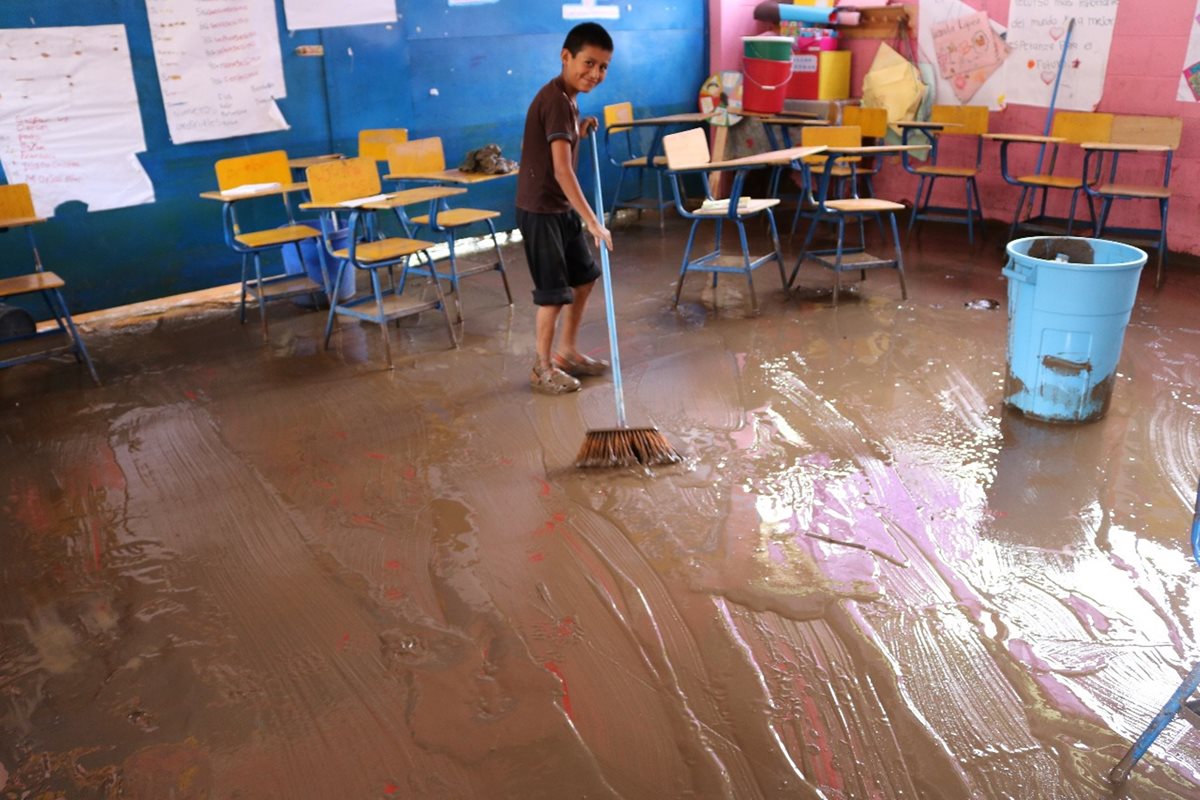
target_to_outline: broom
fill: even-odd
[[[617,423],[615,428],[589,430],[576,458],[575,466],[582,468],[624,467],[636,464],[657,465],[676,463],[682,458],[671,446],[664,435],[653,427],[632,428],[628,426],[626,419],[608,249],[602,240],[599,245],[601,259],[603,287],[608,329]],[[596,214],[603,214],[603,202],[596,130],[590,134],[594,171]]]

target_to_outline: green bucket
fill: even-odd
[[[741,38],[743,42],[744,58],[778,61],[791,61],[793,41],[792,37],[778,36],[749,36]]]

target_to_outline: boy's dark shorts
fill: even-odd
[[[531,212],[518,208],[516,212],[517,223],[522,234],[526,256],[534,284],[533,300],[536,305],[547,306],[572,304],[574,295],[573,288],[594,282],[601,274],[587,245],[586,231],[578,214],[573,211],[545,214]]]

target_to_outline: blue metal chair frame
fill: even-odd
[[[814,177],[814,166],[821,166],[802,161],[795,161],[790,168],[801,173],[801,189],[789,234],[789,241],[793,238],[802,217],[813,221],[818,216],[819,206],[819,179]],[[857,161],[842,165],[843,170],[849,169],[849,173],[840,173],[832,176],[831,187],[836,197],[845,199],[848,185],[850,198],[859,199]],[[865,242],[865,237],[860,220],[860,238]],[[869,186],[870,196],[873,196],[873,187]]]
[[[1001,140],[1000,154],[1001,176],[1006,183],[1021,188],[1020,198],[1008,234],[1009,241],[1016,238],[1019,229],[1040,232],[1061,233],[1065,230],[1066,235],[1073,235],[1076,207],[1080,194],[1084,193],[1087,200],[1093,235],[1097,227],[1097,217],[1091,195],[1084,191],[1084,185],[1098,181],[1099,173],[1091,175],[1085,170],[1078,186],[1059,186],[1035,184],[1021,181],[1011,175],[1008,160],[1008,147],[1016,142]],[[1049,189],[1071,189],[1070,211],[1066,219],[1048,216],[1046,211]],[[1038,189],[1042,192],[1040,206],[1037,214],[1025,220],[1020,219],[1028,198],[1031,204]],[[1059,143],[1052,143],[1050,163],[1045,175],[1049,177],[1053,173],[1059,150]],[[1042,161],[1039,155],[1038,164]]]
[[[665,209],[671,206],[671,201],[664,196],[663,183],[665,164],[660,161],[662,129],[656,129],[652,138],[652,143],[645,155],[637,155],[634,134],[636,128],[618,124],[606,128],[604,137],[605,151],[611,164],[619,169],[617,182],[608,213],[611,220],[619,208],[631,208],[639,211],[648,210],[658,211],[660,218],[660,227],[665,224]],[[637,171],[638,194],[625,200],[621,200],[621,191],[627,170]],[[644,197],[642,190],[645,170],[653,171],[657,196],[656,201]],[[616,148],[613,144],[613,127],[618,129],[616,136],[624,138],[627,158],[621,161],[614,155]]]
[[[905,171],[918,177],[918,184],[905,236],[910,236],[918,220],[948,222],[968,225],[968,242],[973,245],[974,241],[973,233],[975,222],[983,223],[982,205],[975,175],[936,174],[927,170],[937,168],[940,136],[932,135],[925,128],[905,126],[902,133],[902,144],[907,145],[911,130],[922,130],[931,144],[928,163],[923,167],[914,167],[907,151],[902,154],[902,166]],[[966,207],[931,205],[932,191],[937,178],[965,180]],[[982,164],[983,136],[978,136],[974,169],[977,173]]]
[[[239,308],[239,321],[244,324],[246,317],[246,299],[248,293],[253,293],[258,302],[258,307],[264,340],[268,335],[268,322],[265,307],[267,301],[309,294],[313,296],[314,306],[318,303],[317,292],[323,289],[328,296],[330,292],[329,274],[320,242],[321,232],[310,228],[311,234],[299,230],[295,237],[287,240],[258,246],[248,245],[238,240],[241,234],[234,206],[240,199],[232,199],[224,201],[222,213],[224,236],[227,245],[241,256],[241,284]],[[323,286],[315,284],[304,274],[299,275],[279,274],[263,278],[260,255],[265,251],[277,249],[290,245],[296,247],[298,263],[304,263],[300,242],[312,239],[319,244],[317,248],[320,261]],[[299,228],[308,228],[296,223],[286,192],[282,197],[289,225]],[[248,276],[248,262],[253,259],[254,275],[253,281]]]
[[[1101,206],[1098,221],[1094,222],[1095,238],[1103,238],[1106,233],[1114,234],[1119,238],[1146,238],[1158,246],[1155,287],[1159,288],[1162,284],[1167,253],[1167,236],[1169,203],[1170,197],[1168,192],[1165,197],[1148,197],[1138,194],[1123,194],[1118,191],[1106,191],[1103,187],[1085,181],[1084,188],[1090,204],[1093,198],[1100,198]],[[1114,200],[1156,200],[1159,204],[1160,228],[1108,227],[1107,222]],[[1108,181],[1115,184],[1120,150],[1085,149],[1083,172],[1085,178],[1089,173],[1089,165],[1094,157],[1096,161],[1096,174],[1102,174],[1105,155],[1112,155]],[[1168,188],[1174,151],[1166,150],[1162,184],[1165,192]]]
[[[705,214],[689,210],[684,203],[685,193],[682,184],[685,174],[699,174],[703,182],[706,199],[713,200],[708,180],[709,167],[668,170],[676,209],[683,218],[692,220],[674,296],[673,308],[678,306],[684,279],[688,272],[706,272],[712,274],[712,287],[716,288],[720,274],[741,274],[747,278],[753,312],[757,315],[759,308],[753,281],[753,270],[771,261],[775,261],[779,269],[781,281],[786,289],[785,274],[781,247],[772,208],[768,206],[739,213],[738,206],[746,176],[753,168],[740,168],[735,171],[727,209],[721,214],[711,213]],[[774,248],[771,253],[754,258],[750,252],[744,221],[765,214]],[[711,222],[715,225],[713,250],[694,259],[691,255],[697,232],[703,222]],[[730,222],[737,230],[741,251],[741,257],[723,255],[721,248],[723,225]],[[773,205],[778,203],[777,199],[769,202]]]
[[[815,210],[799,256],[791,273],[786,282],[786,287],[790,290],[804,261],[809,257],[835,273],[835,283],[831,305],[837,307],[841,285],[841,272],[858,271],[865,280],[867,269],[892,268],[898,270],[902,299],[908,299],[903,264],[903,258],[895,211],[904,208],[900,204],[871,198],[852,198],[830,201],[828,197],[836,162],[840,160],[834,153],[826,158],[820,178]],[[886,236],[882,216],[888,216],[895,250],[895,259],[881,259],[866,252],[864,218],[868,216],[874,218],[884,240]],[[826,221],[837,225],[837,239],[835,248],[815,250],[810,249],[818,225]],[[860,241],[858,246],[847,248],[844,243],[846,219],[849,215],[855,217],[859,225]],[[852,207],[856,203],[866,204],[862,210],[856,210]],[[837,208],[839,203],[849,204],[847,209]],[[848,261],[845,256],[862,256]]]
[[[426,227],[443,238],[448,248],[448,271],[437,270],[434,260],[427,257],[428,267],[408,267],[409,273],[449,281],[455,298],[457,322],[462,322],[462,306],[460,290],[460,280],[484,272],[499,271],[508,305],[513,306],[513,299],[493,217],[480,217],[467,223],[448,225],[438,221],[439,213],[456,211],[479,214],[493,214],[498,217],[500,213],[482,209],[464,208],[452,209],[444,198],[436,201],[431,201],[429,214],[411,218],[400,207],[396,207],[396,214],[404,229],[406,236],[412,237],[418,235],[422,227]],[[481,221],[486,224],[496,258],[494,262],[475,265],[459,271],[456,250],[456,230]],[[405,184],[422,185],[442,185],[440,181],[406,178],[397,182],[402,188]]]
[[[1147,726],[1126,754],[1109,773],[1109,779],[1115,784],[1122,784],[1164,729],[1181,713],[1189,713],[1193,715],[1200,713],[1200,699],[1191,699],[1200,687],[1200,662],[1191,670],[1165,704]],[[1200,565],[1200,487],[1198,487],[1190,536],[1193,559]]]
[[[17,296],[21,294],[37,293],[45,303],[56,324],[56,329],[34,333],[28,336],[4,340],[5,344],[20,341],[30,341],[65,334],[71,343],[56,347],[50,347],[0,360],[0,368],[7,368],[68,353],[74,354],[76,361],[85,364],[95,385],[101,384],[93,362],[73,320],[60,290],[64,283],[54,272],[45,272],[31,225],[25,227],[34,262],[34,275],[39,278],[34,287],[0,293],[0,297]],[[0,279],[0,288],[5,283],[4,279]]]
[[[339,230],[335,212],[321,217],[322,237],[327,254],[340,262],[334,285],[340,287],[344,272],[348,267],[365,271],[370,277],[371,295],[352,296],[344,301],[334,293],[330,294],[330,308],[324,335],[324,348],[328,349],[336,317],[340,315],[378,324],[382,334],[388,368],[393,368],[393,362],[387,325],[389,321],[435,309],[442,311],[453,346],[458,349],[459,341],[448,313],[439,279],[434,278],[429,282],[434,286],[435,298],[386,308],[386,298],[402,296],[409,273],[418,274],[408,263],[413,255],[424,255],[430,266],[420,273],[426,275],[436,272],[426,247],[434,246],[432,242],[421,242],[426,248],[394,257],[364,262],[359,258],[359,247],[363,244],[384,241],[374,229],[375,211],[356,208],[351,211],[347,226],[349,233],[348,249],[344,258],[339,258],[330,243],[333,233]],[[379,269],[390,269],[401,266],[400,280],[387,290],[383,290],[379,276]]]

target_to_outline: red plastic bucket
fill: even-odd
[[[792,60],[777,61],[748,58],[744,58],[743,108],[748,111],[763,113],[777,113],[783,110],[788,88],[792,75]]]

